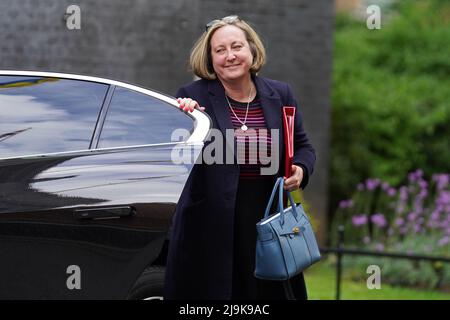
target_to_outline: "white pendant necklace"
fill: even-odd
[[[248,113],[250,100],[252,92],[252,88],[251,86],[250,91],[247,104],[246,113],[244,121],[241,121],[238,116],[237,116],[230,103],[227,95],[225,94],[226,99],[231,110],[238,121],[242,124],[241,129],[244,132],[248,130],[248,126],[247,128],[246,123]]]

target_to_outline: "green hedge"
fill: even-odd
[[[408,172],[421,168],[427,176],[439,172],[448,172],[450,161],[450,7],[449,1],[429,0],[417,1],[403,0],[395,3],[388,15],[382,10],[382,28],[378,30],[367,30],[365,21],[357,21],[347,16],[338,16],[336,20],[332,100],[331,177],[331,211],[336,208],[339,201],[350,197],[357,184],[369,177],[382,179],[396,185],[405,183]]]

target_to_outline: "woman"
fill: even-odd
[[[179,89],[177,94],[180,107],[187,112],[197,108],[206,112],[211,117],[213,128],[219,128],[225,138],[227,130],[234,130],[234,144],[223,143],[223,155],[232,147],[245,151],[238,154],[233,163],[195,164],[180,198],[174,217],[166,271],[165,299],[286,299],[282,282],[258,280],[253,276],[254,268],[256,233],[255,225],[262,217],[275,181],[278,176],[285,176],[285,189],[290,191],[305,187],[312,172],[315,160],[315,153],[306,136],[298,107],[295,121],[294,164],[290,173],[285,174],[279,164],[284,163],[282,158],[277,159],[277,170],[271,174],[261,174],[263,168],[268,166],[262,160],[248,161],[251,156],[250,143],[245,144],[245,134],[251,130],[257,133],[256,141],[267,143],[269,151],[275,145],[273,156],[283,155],[282,106],[298,106],[289,86],[281,82],[256,76],[265,62],[265,50],[258,35],[248,24],[236,16],[229,16],[209,23],[191,52],[190,63],[195,74],[201,79]],[[306,299],[306,289],[302,274],[290,280],[297,299]]]

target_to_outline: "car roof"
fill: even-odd
[[[122,87],[142,93],[156,98],[174,106],[178,107],[178,103],[174,97],[162,93],[154,90],[148,89],[132,84],[127,83],[120,81],[104,78],[93,76],[54,72],[39,71],[17,70],[0,70],[0,75],[23,76],[31,76],[79,80],[100,83]],[[188,114],[195,119],[195,124],[194,130],[190,136],[186,143],[199,143],[205,140],[211,126],[211,120],[207,114],[196,109],[192,112]]]

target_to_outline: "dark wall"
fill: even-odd
[[[64,72],[105,77],[137,84],[174,95],[179,86],[190,81],[193,77],[187,70],[189,52],[196,39],[204,30],[205,23],[215,18],[233,14],[237,14],[253,25],[262,37],[268,51],[268,62],[260,74],[290,83],[302,108],[306,129],[317,152],[318,159],[315,172],[304,195],[311,206],[311,212],[319,219],[320,239],[326,226],[330,121],[330,83],[332,59],[333,0],[278,0],[244,1],[170,0],[39,0],[0,0],[0,69],[19,69]],[[72,4],[80,5],[81,11],[81,30],[68,30],[64,18],[67,7]]]

